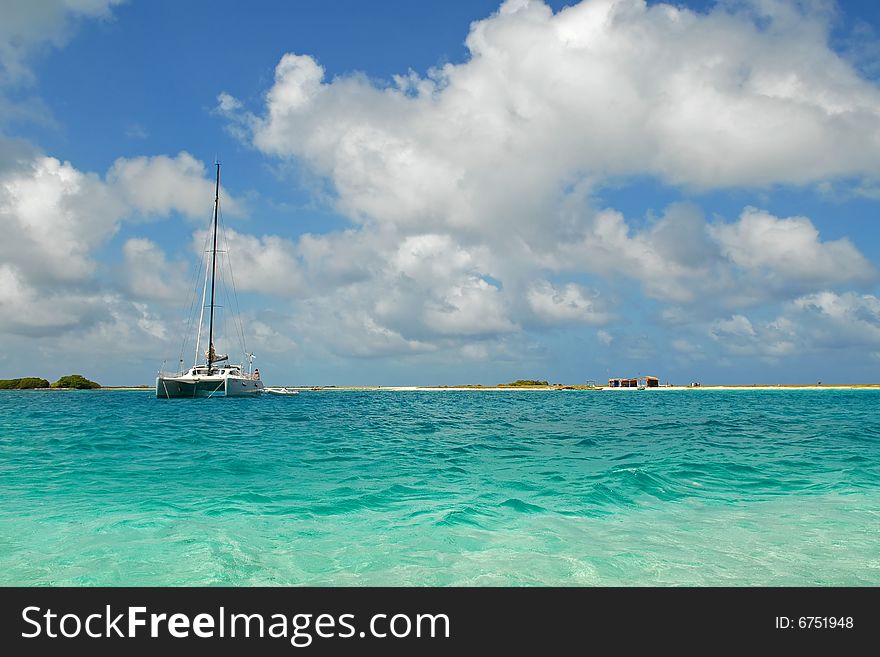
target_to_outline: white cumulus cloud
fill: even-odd
[[[309,55],[286,54],[278,64],[263,115],[251,117],[254,145],[268,153],[301,157],[335,181],[344,208],[382,220],[407,221],[415,211],[424,218],[438,211],[450,222],[473,220],[480,215],[467,210],[469,203],[483,209],[477,193],[490,181],[508,181],[506,192],[521,201],[536,193],[542,197],[563,181],[584,171],[603,175],[650,174],[675,183],[707,187],[811,182],[839,176],[873,176],[880,172],[880,92],[829,47],[823,15],[786,12],[727,11],[723,5],[706,14],[666,4],[647,5],[643,0],[587,0],[554,14],[543,2],[506,2],[496,15],[473,24],[467,42],[471,57],[463,64],[448,64],[427,78],[396,87],[379,88],[364,76],[353,75],[326,81],[323,68]],[[223,109],[235,107],[227,93],[220,102]],[[499,189],[488,194],[496,204]]]
[[[130,238],[123,244],[124,272],[127,293],[133,298],[140,301],[147,300],[178,304],[182,303],[191,292],[187,287],[186,276],[187,267],[184,263],[169,262],[165,253],[155,242],[144,238]]]
[[[679,203],[640,227],[614,208],[597,207],[596,191],[630,176],[649,176],[686,190],[819,184],[853,178],[866,185],[880,174],[880,92],[829,46],[830,13],[815,3],[722,3],[707,12],[640,0],[587,0],[555,12],[538,0],[504,2],[495,14],[472,24],[466,42],[469,58],[420,74],[410,71],[385,85],[357,72],[329,79],[319,61],[305,53],[287,53],[279,61],[262,109],[251,113],[230,92],[219,95],[217,108],[257,149],[273,157],[295,159],[332,184],[336,208],[353,221],[351,229],[330,235],[304,236],[288,247],[309,282],[304,289],[323,295],[308,311],[348,316],[344,325],[386,329],[406,351],[414,341],[442,348],[452,336],[466,344],[479,337],[497,339],[536,324],[604,324],[613,320],[614,304],[580,286],[580,281],[633,279],[647,296],[707,315],[789,300],[816,290],[876,281],[876,270],[849,240],[823,240],[808,217],[781,217],[747,207],[737,219],[707,221],[698,207]]]
[[[150,157],[123,158],[117,159],[107,174],[107,181],[118,191],[129,207],[144,215],[163,216],[174,210],[193,218],[206,218],[210,216],[214,194],[213,169],[209,174],[203,163],[185,151],[173,157],[162,155]],[[240,204],[225,190],[221,189],[221,208],[233,216],[241,213]]]
[[[535,282],[530,288],[527,293],[528,302],[539,321],[549,321],[553,323],[578,323],[600,325],[607,323],[610,319],[610,315],[602,309],[602,305],[598,298],[598,294],[588,292],[578,285],[571,283],[561,286],[555,286],[550,282],[544,280]]]
[[[63,46],[67,41],[77,20],[84,18],[109,18],[113,6],[121,4],[123,0],[17,0],[4,0],[0,25],[0,83],[33,79],[27,62],[32,56],[47,44],[57,47]]]
[[[727,319],[717,320],[711,325],[710,334],[723,352],[741,355],[756,355],[768,358],[814,355],[820,353],[862,355],[880,350],[880,300],[876,295],[850,292],[838,293],[826,290],[802,296],[784,304],[779,314],[773,319],[751,320],[742,315],[734,315]]]
[[[819,233],[810,220],[804,217],[778,218],[766,212],[747,207],[737,223],[715,225],[712,231],[720,246],[723,254],[734,264],[749,270],[758,269],[768,276],[789,278],[802,282],[828,284],[851,282],[871,282],[876,276],[876,270],[853,245],[847,238],[825,242],[819,240]]]
[[[0,174],[0,215],[4,229],[4,238],[0,243],[0,259],[14,265],[30,279],[42,281],[68,281],[81,280],[92,275],[97,264],[91,258],[92,251],[116,231],[119,220],[126,210],[125,206],[97,175],[80,172],[71,165],[50,157],[38,157]]]

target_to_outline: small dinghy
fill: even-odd
[[[263,390],[264,393],[279,395],[295,395],[299,394],[299,390],[294,390],[284,387],[265,387]]]

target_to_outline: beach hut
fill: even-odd
[[[639,386],[643,386],[648,388],[659,387],[659,378],[652,376],[646,376],[639,379]]]
[[[607,381],[610,388],[634,388],[638,387],[638,380],[635,378],[612,378]]]

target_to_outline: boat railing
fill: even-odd
[[[258,372],[249,373],[242,370],[239,367],[233,366],[229,368],[212,368],[211,374],[219,374],[224,369],[228,369],[232,373],[239,375],[248,380],[260,380],[261,378]],[[163,369],[158,370],[157,375],[165,378],[182,376],[190,373],[193,368],[187,368],[179,371],[170,371]],[[198,370],[197,375],[206,375],[208,372]]]

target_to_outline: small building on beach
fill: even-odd
[[[643,376],[645,377],[629,378],[610,378],[608,381],[608,387],[615,388],[636,388],[643,387],[650,388],[659,387],[660,382],[658,377],[652,376]]]

